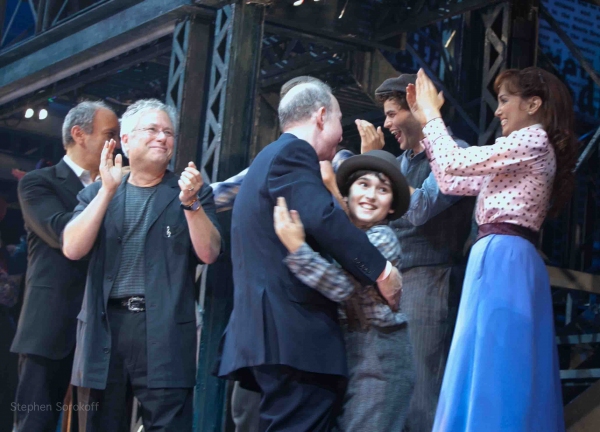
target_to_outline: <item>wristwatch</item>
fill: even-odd
[[[201,208],[201,204],[199,200],[196,197],[192,203],[188,205],[184,205],[184,203],[181,203],[181,207],[185,210],[192,211],[196,211],[200,209]]]

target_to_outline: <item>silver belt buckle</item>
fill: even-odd
[[[140,312],[145,311],[145,299],[142,297],[132,297],[127,300],[127,306],[129,311],[136,312]]]

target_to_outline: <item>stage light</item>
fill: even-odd
[[[41,109],[39,112],[39,119],[42,120],[46,119],[48,116],[48,111],[45,109]]]
[[[27,111],[26,109],[24,117],[28,119],[33,117],[34,113],[34,110],[31,108],[27,108]]]
[[[294,2],[293,5],[294,6],[299,6],[303,4],[304,0],[298,0]]]

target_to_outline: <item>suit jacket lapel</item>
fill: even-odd
[[[70,192],[74,199],[74,202],[77,202],[76,198],[78,194],[84,187],[81,181],[69,166],[62,159],[56,166],[56,176],[61,182],[61,186],[66,190]]]

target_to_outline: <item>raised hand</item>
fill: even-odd
[[[286,198],[280,197],[277,200],[277,204],[274,208],[274,226],[276,234],[290,253],[293,253],[301,247],[305,240],[305,233],[301,219],[297,211],[293,210],[289,213],[285,199]]]
[[[106,142],[102,151],[101,156],[99,170],[102,182],[102,187],[111,192],[115,192],[121,183],[123,177],[122,168],[122,156],[119,154],[114,158],[114,150],[116,146],[116,141],[112,139]]]
[[[381,126],[375,129],[374,125],[367,121],[358,119],[354,121],[356,125],[361,138],[361,154],[365,153],[372,150],[379,150],[383,149],[385,142],[384,135]]]
[[[421,68],[417,74],[417,79],[415,85],[410,84],[407,86],[406,99],[413,115],[422,125],[433,119],[441,116],[440,110],[444,103],[443,92],[438,92],[435,86],[431,80]]]
[[[179,197],[180,201],[185,205],[189,205],[195,201],[198,193],[204,183],[202,176],[194,163],[189,161],[188,165],[181,174],[178,184],[181,190]]]

